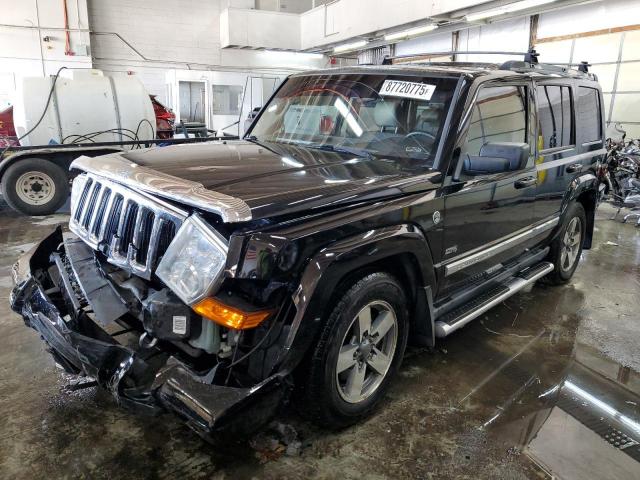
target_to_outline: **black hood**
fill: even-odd
[[[233,141],[181,145],[126,152],[120,155],[127,160],[163,173],[202,184],[207,189],[243,200],[250,207],[253,219],[264,218],[307,210],[400,195],[435,188],[430,180],[439,175],[420,165],[419,160],[401,160],[359,156],[354,154],[322,150],[279,144],[239,140]]]

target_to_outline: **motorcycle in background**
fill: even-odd
[[[626,141],[626,132],[617,125],[615,125],[615,129],[622,134],[621,140],[616,141],[609,137],[606,141],[607,154],[604,161],[598,168],[597,175],[600,182],[604,187],[601,192],[602,197],[601,200],[609,196],[615,202],[624,202],[625,198],[633,191],[637,190],[640,182],[640,143],[636,140]]]
[[[616,124],[614,128],[622,134],[621,141],[615,141],[610,138],[606,140],[607,152],[605,160],[598,169],[598,178],[604,187],[601,191],[601,199],[610,194],[613,204],[619,208],[611,219],[615,219],[623,207],[631,208],[632,212],[626,215],[623,221],[625,222],[634,217],[638,218],[637,226],[640,226],[640,144],[638,140],[625,141],[627,133]]]

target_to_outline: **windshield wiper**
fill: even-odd
[[[343,146],[338,146],[330,144],[308,144],[303,147],[309,148],[327,151],[342,153],[346,153],[368,158],[369,159],[373,159],[376,157],[367,150],[349,147]]]

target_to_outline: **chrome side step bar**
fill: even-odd
[[[456,315],[445,315],[443,319],[435,321],[435,336],[439,338],[445,337],[464,326],[471,321],[503,301],[544,276],[549,273],[554,269],[554,265],[549,262],[542,262],[521,272],[516,276],[510,278],[497,288],[491,291],[488,297],[480,300],[480,305],[476,302],[471,301],[469,307]]]

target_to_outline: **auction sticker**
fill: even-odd
[[[422,100],[430,100],[435,90],[435,85],[405,81],[391,80],[387,79],[384,82],[379,92],[380,96],[389,96],[407,98]]]

